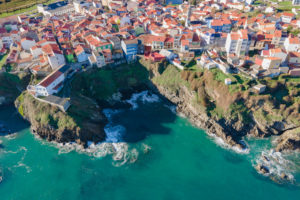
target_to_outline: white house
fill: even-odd
[[[227,37],[225,47],[227,54],[231,54],[234,53],[238,56],[244,55],[248,53],[250,44],[250,41],[248,35],[248,31],[244,29],[242,30],[237,31],[239,32],[232,32],[227,35]]]
[[[279,67],[281,63],[281,59],[277,57],[266,57],[268,58],[264,58],[262,62],[262,65],[263,69],[270,69],[279,68]]]
[[[297,37],[290,37],[286,38],[286,39],[284,43],[284,46],[287,52],[298,51],[300,48],[300,39]]]
[[[55,54],[49,55],[47,56],[48,60],[49,63],[52,69],[55,69],[63,65],[65,65],[65,59],[63,54],[53,53]]]
[[[292,13],[285,12],[281,14],[281,21],[285,23],[289,23],[287,24],[291,23],[291,22],[294,18],[295,15]]]
[[[106,65],[105,59],[103,54],[96,51],[93,51],[91,56],[88,57],[89,62],[91,65],[95,65],[99,68],[100,68]]]
[[[290,52],[289,55],[288,60],[289,64],[295,64],[300,65],[300,53],[298,52]]]
[[[47,44],[42,47],[42,49],[44,56],[48,61],[52,69],[55,69],[61,66],[66,64],[65,62],[65,58],[62,52],[57,44]]]
[[[22,39],[21,40],[21,45],[24,50],[30,50],[30,48],[36,45],[36,43],[34,39],[27,37]]]
[[[300,5],[300,0],[292,0],[292,4],[295,5]]]
[[[48,96],[57,93],[62,89],[63,85],[63,83],[66,77],[66,73],[69,69],[71,67],[67,66],[63,66],[54,71],[46,77],[39,83],[36,85],[29,85],[27,88],[27,90],[31,93],[36,96]]]
[[[43,52],[41,46],[37,45],[32,47],[31,46],[30,51],[31,53],[34,58],[36,58],[41,55],[43,54]]]

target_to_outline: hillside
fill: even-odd
[[[267,137],[273,135],[280,135],[289,130],[299,130],[300,124],[300,100],[299,96],[300,92],[300,80],[297,78],[292,78],[282,75],[279,78],[273,79],[268,78],[257,81],[247,79],[240,75],[225,75],[219,69],[208,70],[197,68],[187,69],[181,72],[171,65],[166,66],[163,70],[157,70],[157,66],[145,61],[141,61],[150,70],[155,72],[151,79],[160,93],[178,106],[178,111],[183,113],[197,125],[221,137],[229,144],[233,146],[241,146],[240,140],[246,135],[252,135],[256,137]],[[258,94],[251,88],[258,83],[267,85],[267,91],[263,94]],[[289,148],[276,148],[282,150],[295,149],[300,150],[300,145]],[[225,78],[230,78],[233,83],[229,86],[224,83]],[[284,147],[289,147],[289,145],[282,145]]]
[[[8,104],[13,103],[16,98],[20,95],[21,91],[25,89],[27,84],[29,81],[30,77],[24,74],[21,74],[15,75],[3,72],[4,73],[0,73],[0,105],[4,104]]]

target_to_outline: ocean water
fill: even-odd
[[[65,200],[88,199],[130,200],[135,199],[151,200],[156,199],[174,200],[179,199],[241,199],[245,200],[256,199],[291,199],[300,199],[300,188],[297,183],[300,178],[296,155],[291,157],[296,162],[290,162],[281,156],[269,151],[272,142],[268,140],[262,140],[246,139],[251,151],[242,153],[238,153],[233,150],[227,149],[219,139],[208,136],[204,131],[192,126],[187,120],[174,113],[174,107],[162,102],[157,96],[145,93],[134,95],[130,102],[133,106],[131,110],[104,110],[111,122],[106,126],[107,138],[106,143],[96,144],[90,143],[90,147],[86,150],[81,149],[72,143],[64,146],[46,142],[35,137],[31,134],[27,124],[19,118],[15,110],[11,107],[0,107],[0,120],[17,133],[0,137],[2,144],[0,148],[0,174],[2,178],[0,185],[0,200],[41,199],[45,200],[61,199]],[[274,166],[269,166],[275,172],[285,171],[293,176],[295,180],[295,184],[278,184],[257,173],[253,166],[259,159],[261,153],[274,156]]]

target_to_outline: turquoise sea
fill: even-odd
[[[262,151],[268,153],[271,144],[270,140],[260,140],[248,139],[247,142],[250,148],[250,153],[238,153],[223,146],[221,141],[208,135],[203,131],[193,126],[184,118],[179,116],[172,112],[174,108],[158,99],[155,95],[148,95],[144,93],[136,96],[128,102],[133,105],[133,109],[120,111],[105,110],[105,112],[112,122],[105,128],[108,134],[107,143],[95,145],[91,144],[89,149],[84,151],[75,146],[70,144],[63,147],[37,139],[30,133],[29,125],[20,118],[13,107],[0,107],[0,120],[17,133],[6,136],[0,136],[2,143],[0,150],[0,174],[2,178],[0,185],[0,200],[40,199],[45,200],[61,199],[65,200],[88,199],[131,200],[135,199],[144,200],[168,199],[172,200],[183,199],[241,199],[245,200],[256,199],[281,199],[299,200],[300,194],[299,180],[300,176],[297,166],[283,159],[282,165],[275,166],[274,170],[286,170],[292,174],[296,180],[296,184],[278,184],[257,173],[253,166]],[[294,157],[297,163],[300,159]]]

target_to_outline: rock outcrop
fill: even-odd
[[[300,152],[300,128],[296,128],[284,132],[277,140],[276,152],[277,151],[281,152],[284,151],[296,151]]]

